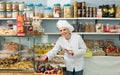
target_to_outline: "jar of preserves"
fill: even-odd
[[[61,17],[61,6],[58,2],[57,4],[54,4],[53,9],[53,17]]]
[[[5,18],[6,16],[6,15],[5,11],[0,11],[0,18]]]
[[[17,18],[18,14],[19,16],[18,11],[13,11],[12,14],[12,18]]]
[[[12,10],[14,11],[18,11],[19,10],[19,6],[18,2],[13,2],[12,5]]]
[[[64,4],[64,18],[71,18],[72,17],[72,13],[71,4]]]
[[[8,2],[10,1],[6,2],[6,11],[12,11],[12,2]]]
[[[7,11],[6,14],[6,18],[12,18],[12,12],[11,11]]]
[[[23,2],[19,2],[19,11],[24,11],[25,5],[25,3]]]
[[[39,3],[35,5],[35,17],[39,17],[42,18],[43,16],[43,5],[40,3]]]
[[[5,2],[1,1],[0,2],[0,11],[5,11],[6,7],[5,6]]]
[[[52,8],[50,7],[45,7],[44,12],[44,18],[51,18],[52,16]]]

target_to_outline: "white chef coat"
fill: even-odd
[[[56,55],[58,51],[62,49],[73,50],[74,55],[72,56],[73,55],[68,55],[66,51],[65,51],[64,55],[64,59],[67,71],[73,71],[74,68],[76,70],[74,71],[79,71],[83,69],[84,67],[84,59],[83,55],[86,51],[86,46],[81,36],[76,34],[71,34],[71,38],[68,40],[67,40],[63,37],[62,36],[58,38],[58,39],[55,46],[54,47],[54,48],[47,53],[45,54],[48,56],[48,60],[50,60]]]

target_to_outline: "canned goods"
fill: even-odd
[[[97,13],[95,12],[93,12],[93,17],[96,17],[97,15]]]
[[[92,7],[89,7],[89,11],[92,12]]]
[[[86,6],[86,2],[81,2],[81,8],[84,9],[85,9]]]
[[[78,17],[82,17],[82,9],[78,9]]]
[[[82,17],[85,17],[86,16],[86,12],[85,9],[82,9]]]
[[[90,11],[89,10],[89,7],[86,7],[86,12]]]
[[[89,17],[93,17],[93,13],[91,11],[89,14]]]
[[[89,14],[91,13],[87,12],[86,13],[86,17],[89,17]]]
[[[92,11],[95,12],[97,12],[97,7],[92,7]]]
[[[77,4],[78,9],[82,9],[82,4],[83,3],[79,2]]]
[[[5,11],[6,7],[5,6],[5,2],[1,1],[0,2],[0,11]]]
[[[6,11],[12,11],[12,2],[6,2]]]

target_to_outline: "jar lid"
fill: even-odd
[[[56,3],[56,4],[53,5],[55,6],[60,6],[60,3]]]
[[[45,10],[51,10],[53,8],[49,7],[45,7]]]
[[[39,3],[34,6],[44,6],[40,3]]]
[[[28,6],[34,6],[34,4],[30,3],[28,4],[26,5]]]
[[[64,4],[64,6],[71,6],[71,4]]]

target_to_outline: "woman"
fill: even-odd
[[[84,61],[84,57],[83,55],[86,51],[86,46],[81,36],[76,34],[72,34],[73,29],[74,30],[73,26],[70,25],[72,24],[70,24],[65,20],[59,20],[57,23],[57,27],[59,30],[61,35],[58,39],[55,46],[54,47],[54,48],[47,53],[45,55],[41,56],[40,61],[50,60],[56,55],[58,51],[62,49],[63,50],[65,50],[64,57],[64,59],[67,71],[66,70],[66,75],[83,75]]]

